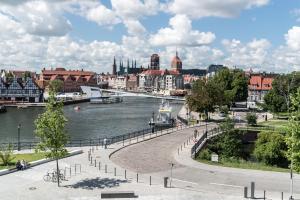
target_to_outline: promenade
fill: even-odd
[[[224,199],[233,200],[243,199],[243,186],[249,185],[251,181],[255,181],[257,190],[256,197],[262,197],[262,191],[267,189],[267,195],[268,199],[281,199],[281,190],[287,199],[289,184],[289,173],[284,173],[268,172],[227,168],[212,166],[199,163],[190,158],[190,149],[193,143],[186,145],[187,141],[193,134],[194,128],[190,128],[179,130],[175,129],[156,133],[129,140],[111,145],[106,150],[102,147],[94,147],[72,148],[72,150],[81,149],[85,152],[82,154],[60,160],[60,168],[65,170],[65,167],[72,168],[72,175],[67,174],[67,181],[63,181],[60,188],[57,188],[57,183],[43,182],[43,177],[48,170],[55,168],[55,162],[51,162],[25,170],[3,176],[0,176],[0,189],[1,199],[7,200],[14,199],[46,200],[55,199],[100,199],[101,191],[134,191],[139,199],[171,199]],[[171,175],[171,163],[175,164],[172,170],[172,188],[163,188],[163,177]],[[295,175],[294,192],[300,194],[299,176]],[[75,164],[81,164],[81,172],[77,171],[75,176],[74,167]],[[201,134],[206,126],[197,127]],[[88,153],[90,150],[92,159],[88,160]],[[207,127],[211,129],[214,125],[212,124]]]

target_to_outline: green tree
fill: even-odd
[[[61,91],[63,88],[63,81],[59,80],[54,80],[50,82],[49,87],[49,96],[51,91],[55,93],[56,95],[56,93]]]
[[[291,101],[294,111],[291,115],[289,119],[289,123],[287,129],[286,142],[288,147],[287,156],[288,158],[291,162],[291,169],[295,170],[296,172],[300,172],[300,123],[298,117],[300,116],[299,105],[300,94],[299,89],[298,89],[296,94],[291,96],[292,101]]]
[[[274,113],[277,113],[282,112],[287,110],[287,108],[285,102],[284,97],[276,93],[275,90],[270,90],[264,97],[264,103],[263,107],[268,110]]]
[[[12,144],[8,144],[7,146],[2,146],[0,152],[0,159],[1,159],[4,166],[8,166],[15,157],[13,155],[13,148]]]
[[[248,125],[255,126],[257,123],[257,117],[255,113],[247,113],[246,118]]]
[[[56,87],[56,82],[51,82],[50,87],[49,96],[45,112],[39,115],[35,122],[36,129],[35,132],[37,137],[39,137],[40,141],[36,149],[38,151],[44,151],[47,158],[56,159],[57,177],[58,185],[59,187],[59,169],[58,160],[67,154],[67,151],[65,147],[68,141],[68,137],[66,132],[65,127],[67,120],[64,115],[63,110],[63,103],[60,101],[56,101],[55,95],[57,91],[58,87]]]
[[[291,104],[291,94],[295,94],[297,90],[300,86],[300,72],[293,72],[289,74],[278,75],[274,80],[272,84],[272,88],[264,98],[266,106],[267,109],[273,112],[284,112],[289,111]]]
[[[287,148],[286,144],[284,140],[284,136],[281,134],[277,132],[264,131],[260,133],[259,132],[258,138],[255,143],[254,155],[257,160],[266,164],[267,165],[274,165],[282,167],[286,167],[287,165],[287,160],[285,154]]]
[[[197,112],[201,113],[205,113],[207,118],[208,112],[214,111],[214,103],[208,91],[207,84],[205,80],[199,79],[193,85],[192,90],[192,94],[187,97],[187,103],[190,109]]]

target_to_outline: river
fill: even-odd
[[[64,107],[64,111],[65,115],[68,120],[67,125],[67,131],[71,138],[72,139],[85,139],[120,135],[145,128],[149,128],[148,124],[153,112],[157,113],[161,100],[157,99],[147,98],[125,97],[123,102],[118,104],[106,104],[98,105],[87,103],[77,104],[82,108],[78,111],[74,111],[74,105],[69,105]],[[31,141],[35,140],[34,131],[34,121],[39,114],[43,112],[44,108],[35,108],[25,108],[21,109],[13,108],[8,108],[8,113],[0,113],[0,138],[1,142],[13,142],[17,141],[18,129],[17,130],[18,124],[21,124],[20,134],[21,136],[21,141]],[[173,109],[173,116],[176,116],[183,104],[174,103],[170,103]]]

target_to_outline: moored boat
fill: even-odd
[[[149,125],[151,125],[155,127],[173,127],[175,124],[175,120],[172,116],[172,107],[170,107],[169,102],[163,99],[162,98],[162,102],[160,106],[156,120],[154,118],[154,114],[153,116],[149,123]]]

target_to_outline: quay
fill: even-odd
[[[45,102],[35,103],[27,102],[9,101],[0,101],[0,105],[5,105],[7,107],[16,107],[20,108],[35,107],[45,107],[46,105],[46,103]],[[80,99],[68,100],[63,101],[63,104],[66,105],[78,104],[81,103],[88,102],[91,100],[88,98],[84,98]]]

